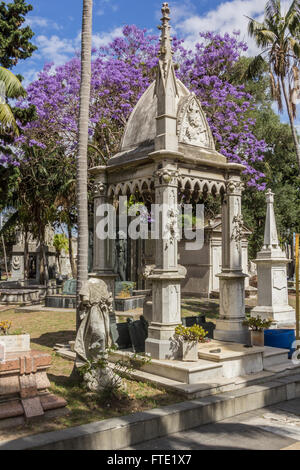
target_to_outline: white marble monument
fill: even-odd
[[[295,311],[288,303],[287,265],[289,261],[286,257],[285,253],[279,246],[274,209],[274,195],[269,188],[266,196],[267,204],[267,212],[264,241],[264,245],[261,251],[257,254],[257,258],[255,261],[257,265],[258,277],[258,305],[252,310],[251,315],[253,317],[259,316],[264,319],[273,319],[277,326],[295,324]]]

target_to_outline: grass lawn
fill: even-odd
[[[51,392],[66,399],[70,413],[66,416],[50,420],[27,424],[19,428],[0,430],[0,441],[22,437],[26,435],[57,430],[101,420],[147,410],[177,402],[182,401],[182,397],[176,394],[159,389],[153,385],[129,380],[125,380],[126,392],[120,395],[119,399],[113,400],[100,400],[98,396],[71,382],[69,377],[73,368],[73,363],[56,355],[52,348],[57,343],[67,343],[75,338],[75,314],[67,312],[62,313],[50,312],[16,313],[12,310],[0,313],[0,321],[7,320],[12,322],[11,331],[20,330],[31,335],[31,348],[46,351],[52,354],[53,362],[48,374],[51,384]]]

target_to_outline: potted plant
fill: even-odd
[[[271,320],[264,320],[259,316],[255,317],[250,317],[246,319],[243,323],[246,327],[247,325],[251,332],[251,345],[254,346],[258,346],[263,347],[264,345],[264,331],[265,329],[269,329],[273,321]]]
[[[11,327],[12,323],[8,321],[0,321],[0,342],[4,347],[6,353],[25,352],[30,351],[30,334],[23,334],[22,331],[17,330],[12,332],[10,332]]]
[[[178,325],[175,330],[175,337],[180,343],[181,353],[181,357],[183,361],[198,361],[198,353],[199,343],[206,343],[209,341],[206,337],[208,333],[202,327],[198,325],[194,325],[191,327],[185,327],[182,325]]]

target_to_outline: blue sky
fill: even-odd
[[[82,7],[82,0],[28,0],[34,7],[33,11],[27,16],[27,20],[35,34],[33,41],[39,48],[31,58],[18,64],[14,71],[24,76],[26,85],[35,78],[46,62],[63,63],[73,56],[75,51],[80,49],[80,38]],[[187,45],[192,47],[197,41],[200,31],[213,30],[223,33],[237,31],[241,31],[241,38],[247,42],[249,47],[249,54],[253,55],[257,50],[252,40],[247,37],[247,21],[245,15],[261,20],[263,19],[265,0],[170,0],[173,34],[185,38]],[[121,34],[122,26],[126,24],[135,24],[142,28],[146,28],[155,32],[161,16],[160,10],[163,0],[94,0],[93,42],[95,46],[106,44],[114,37]],[[290,0],[282,0],[285,9],[290,4]]]
[[[75,50],[80,48],[80,37],[82,6],[82,0],[28,0],[34,8],[27,18],[35,34],[34,41],[38,49],[31,58],[18,65],[15,71],[23,74],[27,83],[36,77],[36,73],[43,67],[44,63],[50,61],[58,64],[63,62],[73,55]],[[169,2],[171,9],[173,30],[178,36],[185,37],[188,43],[192,45],[196,42],[199,31],[204,30],[231,31],[240,29],[243,37],[247,39],[245,14],[256,16],[263,14],[263,0],[234,0],[225,2],[221,0],[173,0]],[[105,44],[121,32],[123,24],[135,24],[142,28],[151,29],[155,32],[160,18],[161,0],[94,0],[94,17],[93,32],[95,45]]]

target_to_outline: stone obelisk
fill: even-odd
[[[267,206],[267,210],[264,241],[264,245],[261,251],[257,255],[255,262],[257,264],[258,278],[258,305],[252,310],[251,315],[253,317],[259,316],[263,319],[272,319],[277,326],[290,325],[295,323],[295,311],[288,303],[287,265],[289,262],[284,251],[280,248],[278,238],[274,208],[274,195],[270,189],[266,193]]]

